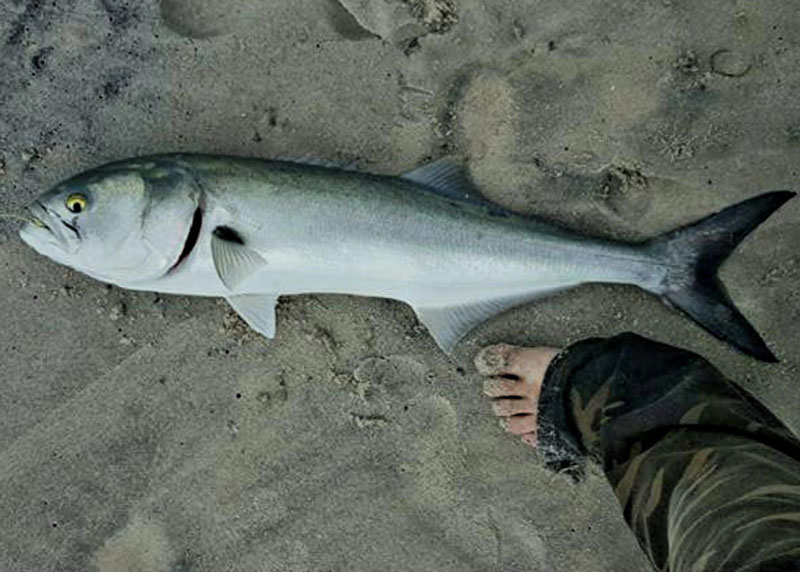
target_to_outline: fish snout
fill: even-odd
[[[47,224],[43,218],[49,218],[47,209],[38,200],[30,206],[25,207],[25,212],[27,213],[29,221],[33,226],[53,232],[51,226]]]
[[[68,242],[58,223],[59,218],[46,207],[42,202],[38,200],[25,208],[28,221],[19,232],[20,238],[35,249],[52,257],[54,252],[69,250]]]

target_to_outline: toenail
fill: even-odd
[[[506,431],[510,430],[509,429],[509,423],[508,419],[504,418],[500,418],[498,421],[501,428],[502,428]]]

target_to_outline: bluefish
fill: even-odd
[[[409,303],[441,348],[449,353],[460,338],[485,319],[515,306],[581,284],[593,282],[634,284],[684,312],[708,331],[760,360],[776,360],[757,332],[736,309],[716,275],[720,265],[743,238],[795,194],[786,190],[766,193],[730,207],[697,222],[640,243],[625,243],[585,236],[534,218],[517,215],[480,199],[460,166],[445,159],[432,163],[397,178],[298,162],[177,154],[134,159],[113,163],[71,178],[42,195],[29,208],[32,220],[19,231],[23,240],[41,254],[102,281],[130,289],[189,295],[224,297],[251,327],[270,339],[276,334],[275,306],[279,296],[308,293],[336,293],[391,298]]]

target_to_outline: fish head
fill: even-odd
[[[189,236],[197,230],[201,191],[188,169],[174,163],[129,161],[109,165],[77,176],[59,184],[36,199],[28,208],[30,221],[20,231],[21,239],[41,254],[100,280],[122,286],[133,287],[162,278],[181,260]]]

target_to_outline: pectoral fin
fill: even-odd
[[[227,227],[217,227],[213,232],[211,238],[211,249],[215,268],[221,280],[232,291],[239,283],[265,266],[266,262],[262,256],[245,245],[243,240],[237,232]]]
[[[268,294],[245,294],[228,297],[227,300],[230,305],[249,326],[264,336],[270,339],[274,337],[276,328],[275,307],[278,299],[278,295]]]

